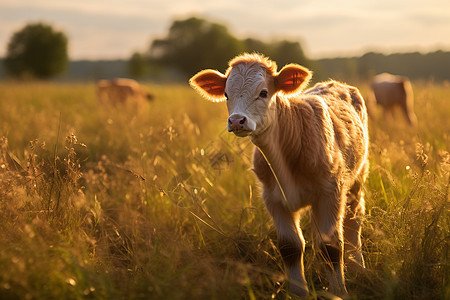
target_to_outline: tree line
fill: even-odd
[[[166,37],[154,40],[149,48],[142,53],[136,52],[130,57],[127,67],[130,76],[138,78],[147,78],[170,77],[177,79],[185,79],[206,67],[224,70],[229,60],[240,53],[244,52],[257,51],[268,55],[282,65],[292,61],[309,67],[310,62],[306,57],[299,42],[283,40],[269,43],[250,38],[241,40],[232,35],[226,26],[198,18],[193,17],[188,19],[174,21],[170,28]],[[64,33],[53,29],[51,25],[43,23],[33,23],[26,26],[13,34],[8,44],[6,56],[3,61],[3,65],[8,75],[16,78],[30,78],[47,79],[63,73],[67,69],[69,59],[67,53],[68,38]]]
[[[180,72],[182,76],[190,77],[202,69],[211,68],[223,71],[227,68],[228,61],[242,52],[260,52],[270,57],[282,66],[290,62],[301,64],[305,66],[311,66],[311,62],[306,56],[299,42],[285,40],[266,42],[253,38],[239,39],[230,33],[226,26],[199,18],[194,17],[183,20],[175,21],[171,26],[166,37],[154,40],[148,50],[143,53],[134,53],[130,63],[136,74],[142,75],[151,68],[139,69],[145,61],[156,70],[164,70],[168,68]]]
[[[450,52],[438,51],[423,54],[418,52],[386,54],[371,52],[365,54],[360,57],[320,59],[315,61],[317,69],[316,76],[321,80],[328,78],[334,78],[345,81],[365,81],[371,79],[374,75],[385,72],[395,74],[406,76],[413,80],[419,79],[441,81],[450,80]]]
[[[314,81],[325,80],[329,78],[350,82],[367,80],[379,73],[386,72],[407,76],[414,79],[450,80],[450,52],[438,51],[426,54],[416,52],[412,53],[383,54],[371,52],[359,57],[322,59],[312,60],[307,57],[298,41],[280,40],[268,42],[253,38],[238,39],[224,25],[199,18],[192,17],[174,21],[165,36],[154,40],[146,51],[134,53],[127,61],[77,62],[69,62],[67,51],[68,39],[64,32],[55,30],[51,25],[43,23],[31,23],[14,33],[8,43],[7,54],[3,61],[6,76],[25,79],[30,78],[47,79],[59,76],[69,69],[69,75],[73,73],[72,68],[77,68],[77,77],[86,74],[87,79],[98,79],[102,77],[126,76],[141,79],[176,81],[185,80],[202,69],[211,68],[224,71],[230,59],[242,52],[259,52],[275,60],[280,68],[288,63],[299,63],[314,71]],[[0,76],[4,72],[0,69]]]

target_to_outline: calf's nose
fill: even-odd
[[[228,119],[228,131],[231,132],[238,131],[244,128],[245,125],[247,120],[245,116],[230,116]]]

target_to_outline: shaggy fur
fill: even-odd
[[[254,171],[263,186],[263,198],[277,228],[279,249],[284,261],[292,293],[303,296],[309,293],[303,270],[304,239],[299,224],[301,208],[310,207],[317,248],[324,260],[328,262],[327,272],[331,292],[341,295],[347,294],[344,278],[343,251],[345,247],[352,260],[360,265],[364,265],[361,249],[361,218],[364,213],[362,185],[368,173],[368,142],[367,115],[364,102],[357,88],[333,81],[317,84],[310,89],[300,93],[311,77],[311,73],[306,68],[293,64],[287,65],[278,72],[275,62],[257,54],[245,54],[232,60],[229,68],[224,75],[217,71],[205,70],[190,79],[191,85],[214,101],[223,101],[225,94],[229,112],[228,129],[239,136],[248,136],[256,146],[254,154]],[[214,87],[215,95],[202,87],[206,81]]]

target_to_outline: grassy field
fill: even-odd
[[[96,101],[93,84],[0,83],[0,299],[284,299],[288,297],[280,254],[276,248],[276,232],[259,196],[259,187],[251,171],[252,146],[248,139],[239,139],[226,132],[226,106],[205,102],[187,86],[161,85],[146,86],[155,94],[155,100],[138,112],[130,108],[101,107]],[[450,86],[421,82],[414,85],[418,129],[409,129],[401,115],[390,121],[384,121],[379,113],[371,120],[370,175],[366,184],[366,213],[362,235],[367,271],[362,274],[347,272],[347,284],[352,299],[449,299],[449,217],[448,212],[450,160]],[[307,241],[305,262],[306,276],[312,292],[311,299],[327,299],[321,261],[316,258],[310,237],[310,227],[307,214],[301,223]],[[361,85],[362,94],[367,94],[367,85]]]

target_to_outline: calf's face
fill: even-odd
[[[257,136],[265,131],[272,123],[275,117],[275,95],[279,92],[283,94],[291,94],[299,92],[303,86],[307,84],[311,76],[310,72],[305,68],[294,64],[290,64],[284,67],[280,72],[276,72],[276,67],[270,67],[262,61],[244,60],[232,62],[225,75],[217,71],[209,70],[202,71],[190,79],[191,86],[207,99],[216,102],[221,102],[226,100],[229,116],[227,122],[228,131],[233,133],[240,137],[249,136]]]
[[[229,114],[227,125],[228,131],[232,132],[238,136],[257,135],[262,132],[270,125],[273,113],[271,102],[271,98],[275,91],[273,82],[273,78],[262,65],[258,64],[248,65],[250,64],[240,64],[235,66],[231,69],[226,82],[224,94],[227,100],[227,106]]]

